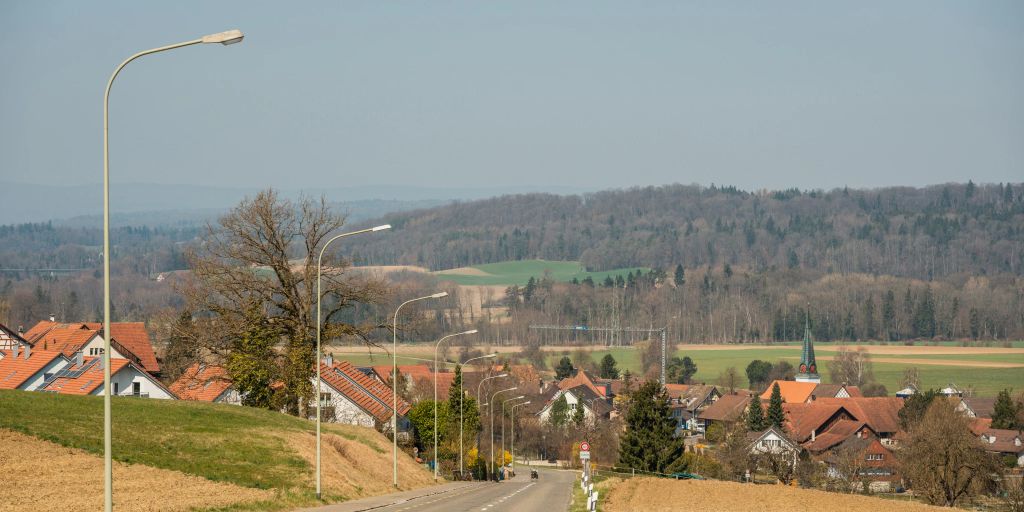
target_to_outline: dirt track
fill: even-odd
[[[617,482],[608,494],[608,499],[600,509],[610,512],[630,512],[634,511],[661,512],[684,510],[698,512],[752,511],[763,512],[791,512],[801,510],[840,510],[846,512],[936,512],[950,509],[903,501],[896,501],[866,496],[834,493],[776,485],[757,485],[718,481],[679,481],[649,478],[634,478]]]
[[[0,497],[0,509],[12,512],[40,510],[78,512],[84,510],[101,510],[103,505],[103,461],[101,457],[0,428],[0,474],[5,475],[5,482]],[[223,507],[237,503],[271,499],[275,495],[271,491],[252,489],[224,483],[218,483],[179,472],[138,465],[130,465],[114,462],[114,502],[116,510],[137,511],[176,511],[202,507]]]

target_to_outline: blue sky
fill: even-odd
[[[96,2],[4,0],[0,10],[0,181],[75,185],[97,183],[101,179],[102,91],[115,66],[133,52],[232,28],[246,32],[242,45],[192,47],[143,58],[127,66],[112,92],[111,163],[113,178],[121,182],[328,188],[375,185],[438,187],[560,186],[589,189],[670,183],[731,184],[746,188],[920,185],[953,181],[1014,182],[1024,179],[1024,1],[784,2],[362,2]]]

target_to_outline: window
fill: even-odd
[[[141,395],[141,383],[139,382],[133,382],[132,385],[132,395],[137,396]]]
[[[116,395],[119,393],[119,384],[118,382],[114,382],[113,385],[113,394]]]

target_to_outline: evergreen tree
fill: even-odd
[[[233,342],[232,350],[228,358],[226,367],[235,387],[241,395],[243,405],[270,409],[272,396],[271,384],[279,379],[275,348],[280,341],[279,333],[273,329],[257,306],[250,306],[246,314],[247,324],[244,330]]]
[[[165,354],[161,364],[163,375],[170,381],[177,380],[187,368],[199,359],[199,346],[185,334],[191,331],[192,317],[188,311],[182,311],[172,328],[172,331],[167,341]]]
[[[893,290],[888,290],[884,297],[882,311],[882,317],[884,334],[887,340],[891,340],[894,339],[895,322],[896,314],[895,298]]]
[[[525,303],[530,303],[535,293],[537,285],[535,278],[531,276],[528,281],[523,291],[523,299]]]
[[[776,382],[773,386],[766,418],[766,422],[781,429],[785,419],[783,408],[783,401],[779,384]]]
[[[579,428],[583,425],[585,418],[585,410],[582,403],[578,403],[573,413],[571,420],[575,427]]]
[[[976,340],[980,338],[982,333],[982,330],[980,314],[977,308],[971,308],[969,315],[969,326],[971,333],[971,337]]]
[[[617,363],[611,353],[608,353],[602,359],[600,365],[600,377],[604,379],[617,379],[619,376],[619,372],[617,368]]]
[[[766,418],[761,404],[760,397],[755,394],[751,396],[751,400],[747,412],[746,425],[748,430],[754,432],[760,432],[768,428],[769,424]]]
[[[682,287],[685,283],[685,271],[682,265],[678,264],[675,269],[673,281],[676,287]]]
[[[761,389],[761,386],[766,385],[769,381],[773,367],[771,363],[761,360],[753,360],[747,366],[745,371],[751,389]]]
[[[592,288],[596,287],[594,281],[592,277],[588,275],[582,280],[582,284]]]
[[[612,277],[609,275],[607,276],[606,276],[603,282],[603,286],[606,288],[610,288],[614,286],[615,284]]]
[[[683,452],[683,440],[674,436],[676,421],[672,418],[667,394],[657,381],[647,381],[632,394],[632,399],[628,410],[625,415],[626,428],[621,438],[619,450],[619,462],[622,466],[650,472],[663,472],[666,467],[680,457]]]
[[[725,262],[723,270],[723,276],[727,279],[731,278],[733,274],[733,272],[730,264]]]
[[[865,302],[863,307],[864,319],[864,327],[863,338],[870,340],[874,339],[877,335],[875,324],[875,305],[873,297],[869,296]]]
[[[568,418],[568,414],[569,408],[567,400],[563,392],[558,399],[556,399],[552,405],[550,413],[550,423],[557,427],[565,425]]]
[[[936,327],[935,314],[935,306],[932,291],[930,286],[928,286],[917,305],[914,315],[914,330],[916,335],[925,338],[931,338],[935,336]]]
[[[572,364],[571,359],[567,356],[563,356],[559,361],[559,362],[555,369],[556,375],[556,379],[561,380],[572,376],[576,372]]]
[[[992,428],[1001,429],[1019,429],[1023,426],[1018,423],[1018,415],[1020,411],[1021,404],[1013,401],[1007,388],[998,393],[994,406],[994,410],[992,416]]]

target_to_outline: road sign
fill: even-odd
[[[584,451],[589,452],[590,450],[590,446],[588,442],[582,442],[580,446],[580,451],[582,452]]]
[[[588,451],[581,451],[580,454],[580,459],[583,460],[589,460],[590,458],[590,452]]]

